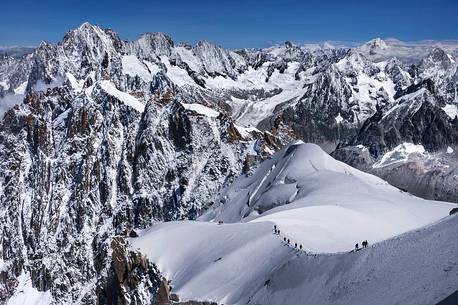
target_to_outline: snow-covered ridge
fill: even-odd
[[[455,216],[433,225],[390,239],[357,252],[334,255],[310,255],[286,245],[272,233],[272,223],[219,225],[212,223],[194,223],[190,222],[170,223],[154,227],[142,233],[140,237],[131,240],[133,247],[141,249],[150,259],[158,264],[170,283],[173,293],[177,293],[181,300],[204,300],[227,304],[237,304],[292,305],[303,304],[305,300],[315,305],[358,305],[369,304],[380,305],[401,303],[409,305],[436,304],[454,292],[458,278],[456,260],[450,259],[458,249],[457,243],[452,243],[458,226],[458,218]],[[165,251],[154,245],[170,244],[173,240],[173,250]]]
[[[160,72],[172,83],[188,93],[200,97],[205,96],[212,101],[219,99],[231,108],[230,115],[242,125],[259,127],[262,122],[279,115],[284,111],[296,111],[298,107],[307,107],[334,101],[337,105],[327,105],[323,112],[322,124],[331,124],[331,128],[338,129],[341,124],[354,128],[376,112],[376,105],[393,103],[395,94],[412,83],[412,78],[401,62],[395,61],[392,55],[381,62],[375,62],[369,53],[375,50],[389,51],[401,43],[393,40],[386,41],[378,38],[347,52],[347,48],[335,49],[309,48],[305,46],[297,46],[289,42],[284,44],[263,49],[228,50],[207,41],[202,41],[193,46],[182,43],[174,43],[170,37],[162,33],[148,33],[133,41],[121,41],[114,31],[85,23],[78,28],[67,33],[62,43],[55,45],[43,43],[29,57],[22,60],[27,69],[23,77],[27,78],[32,68],[44,73],[14,84],[15,91],[21,92],[41,81],[64,79],[70,75],[79,80],[86,80],[91,72],[95,81],[110,79],[116,85],[127,82],[147,95],[151,84],[158,81],[155,76]],[[443,58],[426,53],[423,57],[428,56],[428,75],[445,67],[453,71],[454,63],[445,66],[435,61]],[[321,93],[331,86],[335,86],[330,92],[337,92],[337,96],[327,99]],[[7,76],[3,76],[0,68],[0,81],[5,80],[5,87],[11,87]],[[445,44],[448,52],[453,44]],[[331,68],[332,64],[336,64],[338,72]],[[81,83],[72,87],[80,89]],[[122,91],[130,91],[122,86]]]
[[[363,304],[356,296],[373,297],[374,304],[382,304],[378,289],[363,292],[356,290],[347,291],[346,298],[333,297],[331,291],[338,293],[340,285],[351,279],[364,281],[372,267],[377,275],[372,280],[370,287],[395,279],[397,285],[405,285],[398,295],[389,294],[390,301],[413,294],[416,289],[427,283],[443,298],[452,292],[442,284],[454,280],[441,275],[440,263],[424,266],[425,261],[433,263],[436,258],[429,254],[416,260],[420,265],[405,266],[386,277],[381,275],[392,270],[386,265],[406,263],[398,256],[387,255],[393,247],[401,247],[408,256],[405,260],[412,260],[430,246],[429,241],[434,239],[434,226],[404,235],[400,234],[434,223],[445,216],[457,205],[422,200],[402,192],[378,178],[361,172],[334,160],[315,145],[298,143],[287,147],[262,164],[251,177],[242,177],[221,194],[221,203],[202,217],[200,222],[175,222],[158,225],[141,233],[141,238],[131,239],[133,247],[143,250],[171,282],[172,290],[185,300],[204,300],[227,304],[249,304],[254,299],[263,304],[277,304],[281,298],[283,304],[297,304],[306,297],[315,300],[312,304]],[[421,284],[409,285],[410,281],[403,275],[407,269],[411,272],[427,273],[429,277]],[[355,253],[350,253],[356,243],[363,241],[368,239],[370,247]],[[399,240],[407,242],[415,251],[409,252],[409,246],[402,246]],[[442,226],[448,237],[454,229]],[[280,234],[274,234],[274,225],[280,230]],[[171,242],[175,246],[157,247]],[[454,251],[451,247],[445,247],[444,252]],[[446,254],[439,257],[447,261]],[[449,224],[456,228],[456,221]],[[438,283],[428,282],[434,278]],[[289,238],[289,244],[282,239]]]
[[[377,242],[428,224],[445,216],[450,210],[452,205],[425,201],[401,192],[377,177],[362,172],[335,160],[313,144],[294,144],[285,148],[260,166],[252,176],[240,178],[232,185],[221,193],[220,203],[203,215],[200,220],[232,222],[253,222],[272,221],[285,229],[285,233],[302,244],[307,251],[314,252],[335,252],[351,250],[355,242],[366,239]]]

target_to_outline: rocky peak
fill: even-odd
[[[444,50],[438,47],[434,47],[424,59],[420,63],[419,69],[425,73],[429,73],[430,74],[436,71],[444,71],[450,68],[452,64],[452,62],[450,58]]]
[[[43,41],[34,52],[31,58],[32,63],[27,86],[28,91],[38,83],[42,82],[48,86],[53,86],[61,84],[67,77],[67,73],[78,79],[85,79],[90,73],[94,73],[95,79],[100,79],[104,74],[105,77],[119,73],[120,52],[122,48],[122,43],[116,33],[111,30],[104,30],[97,26],[92,25],[88,23],[85,23],[77,29],[67,32],[63,39],[59,44],[55,45]],[[115,62],[113,70],[111,67],[113,62]]]
[[[432,151],[441,149],[450,145],[454,145],[458,140],[458,132],[454,123],[441,108],[441,104],[437,102],[437,98],[430,91],[431,80],[420,85],[413,85],[409,87],[401,97],[397,99],[395,104],[389,109],[380,109],[370,118],[365,122],[358,135],[353,141],[353,145],[362,144],[369,148],[370,153],[375,157],[380,157],[384,153],[402,143],[420,143],[428,149]]]
[[[122,44],[117,34],[110,30],[105,30],[99,27],[86,22],[76,29],[66,33],[63,40],[60,44],[64,53],[71,59],[85,59],[96,61],[98,64],[102,62],[106,54],[112,57],[116,53],[120,51]]]
[[[193,48],[194,53],[201,61],[207,73],[212,76],[222,75],[224,76],[228,76],[232,78],[236,78],[237,73],[234,69],[236,64],[234,59],[230,55],[227,51],[218,46],[207,41],[199,41]]]
[[[49,56],[54,55],[56,51],[56,46],[50,42],[42,41],[33,53],[34,59],[36,59],[42,57],[43,60],[47,60]]]
[[[119,41],[120,40],[118,36],[115,32],[110,29],[103,29],[98,26],[86,22],[79,27],[66,33],[61,44],[66,47],[73,43],[77,44],[80,43],[89,46],[98,46],[108,48],[112,47],[113,43],[113,40]],[[114,46],[117,47],[117,45]]]
[[[246,48],[238,50],[235,52],[242,57],[246,62],[247,64],[255,69],[259,68],[264,63],[268,61],[272,61],[274,60],[272,54],[271,54],[260,49],[253,49]]]
[[[168,36],[161,32],[153,32],[151,33],[146,33],[141,36],[138,40],[133,43],[133,47],[140,57],[145,58],[149,58],[153,55],[155,56],[159,56],[163,55],[170,56],[172,52],[172,48],[174,47],[174,43],[172,39]]]
[[[392,57],[394,58],[389,59],[386,64],[385,69],[390,69],[394,67],[403,67],[403,65],[401,61],[396,57]]]
[[[395,88],[396,92],[398,92],[411,85],[413,80],[411,76],[405,69],[404,65],[395,57],[393,57],[393,58],[389,60],[385,66],[384,70],[386,74],[390,76],[395,84]]]
[[[360,52],[351,48],[347,53],[336,65],[343,74],[347,76],[352,77],[362,73],[372,76],[381,70],[371,62]]]

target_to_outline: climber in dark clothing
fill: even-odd
[[[286,242],[286,237],[284,237],[284,241]]]
[[[367,248],[368,244],[367,240],[366,240],[362,242],[362,246],[363,248]]]
[[[295,248],[297,248],[297,243],[295,243]]]
[[[359,244],[357,242],[355,245],[355,250],[356,252],[359,248]]]
[[[300,245],[300,250],[302,250],[302,245]]]

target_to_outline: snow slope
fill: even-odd
[[[442,223],[397,237],[394,237],[440,220],[456,205],[423,200],[402,192],[376,177],[363,173],[333,159],[316,145],[296,143],[287,147],[260,166],[252,176],[240,178],[220,195],[222,203],[201,217],[201,222],[184,221],[161,224],[143,232],[139,238],[131,239],[132,245],[147,254],[171,282],[174,291],[184,300],[206,300],[229,304],[386,304],[386,290],[390,291],[390,304],[432,304],[452,293],[458,278],[456,261],[451,253],[457,250],[456,243],[447,244],[453,237],[458,227],[457,217],[446,221],[448,225]],[[366,239],[375,246],[355,253],[350,253],[355,243]],[[283,241],[284,237],[303,246],[303,252],[288,246]],[[280,235],[273,234],[274,223],[281,231]],[[425,286],[429,289],[426,298],[422,290]],[[224,219],[224,225],[213,222]]]
[[[139,59],[134,55],[126,55],[122,57],[122,63],[123,73],[129,75],[133,77],[138,76],[146,82],[148,82],[152,80],[152,76],[151,74],[147,69],[145,65],[141,63]]]
[[[450,118],[454,119],[457,115],[458,117],[458,107],[455,105],[451,104],[447,104],[442,108]]]
[[[118,90],[112,82],[105,80],[104,80],[100,82],[100,84],[101,88],[110,95],[115,97],[127,105],[142,113],[144,111],[145,105],[143,104],[137,99],[133,96],[127,93]]]
[[[46,305],[51,304],[52,299],[50,291],[42,292],[38,290],[32,286],[32,282],[29,274],[23,272],[18,278],[19,283],[15,293],[12,297],[8,300],[7,305]]]
[[[202,115],[214,118],[218,116],[219,114],[220,113],[210,108],[203,105],[194,103],[192,104],[182,103],[183,107],[188,110],[190,110]]]
[[[258,101],[245,101],[242,107],[243,111],[236,117],[237,122],[243,125],[248,126],[255,126],[264,119],[270,116],[273,112],[276,106],[286,101],[294,101],[300,98],[306,91],[306,89],[298,89],[294,90],[285,90],[280,93],[268,98]]]
[[[334,159],[315,145],[295,143],[289,146],[261,165],[252,176],[239,178],[234,184],[222,192],[219,205],[211,208],[200,219],[210,221],[239,222],[256,221],[254,222],[270,221],[277,224],[289,238],[302,244],[307,251],[318,253],[325,252],[337,252],[351,250],[356,242],[367,239],[374,243],[436,221],[448,214],[454,204],[426,201],[404,193],[377,177],[364,173]]]
[[[435,304],[455,291],[458,283],[457,243],[453,242],[458,228],[458,217],[452,216],[437,224],[405,234],[357,252],[332,255],[308,255],[285,245],[272,231],[269,223],[227,224],[220,225],[202,222],[186,222],[168,223],[154,227],[142,234],[140,238],[130,240],[135,248],[141,248],[171,282],[172,292],[178,293],[181,300],[210,300],[225,304],[274,304],[295,305],[299,304],[328,305],[387,304],[424,305]]]

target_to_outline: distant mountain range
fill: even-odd
[[[33,53],[35,49],[35,47],[31,47],[13,46],[0,46],[0,56],[10,56],[15,58],[19,58],[25,55]]]
[[[448,52],[453,53],[458,49],[458,40],[448,39],[450,40],[424,40],[407,42],[399,40],[395,38],[376,38],[366,42],[327,41],[320,42],[294,43],[297,45],[301,45],[305,48],[313,50],[314,49],[332,49],[359,48],[363,53],[366,49],[369,53],[372,49],[372,52],[383,51],[386,58],[393,57],[404,58],[408,61],[417,61],[426,56],[430,49],[434,47],[440,48]],[[20,57],[32,53],[36,47],[30,46],[0,46],[0,55],[8,55],[14,57]],[[277,46],[284,44],[280,43]]]

